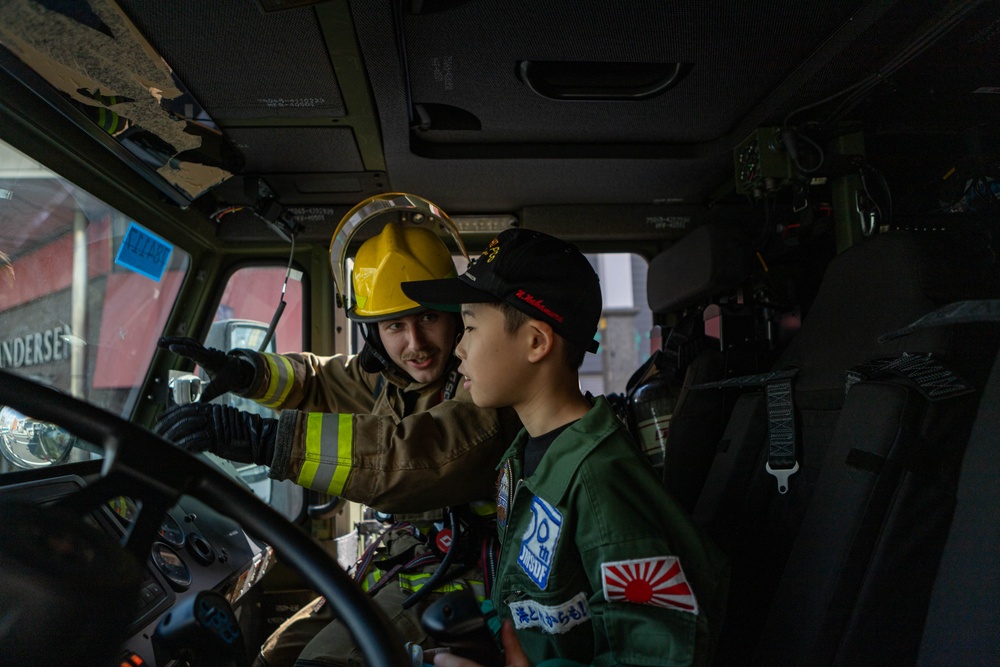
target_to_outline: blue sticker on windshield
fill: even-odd
[[[158,236],[131,221],[115,260],[116,264],[132,270],[153,280],[159,282],[168,264],[173,250],[173,246]]]

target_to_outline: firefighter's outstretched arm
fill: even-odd
[[[226,353],[214,348],[207,348],[195,339],[187,337],[163,337],[158,340],[157,345],[178,355],[193,361],[204,369],[210,378],[210,382],[203,392],[200,401],[206,403],[219,396],[228,392],[241,394],[254,386],[257,371],[251,357],[243,350],[236,350]]]
[[[266,418],[225,405],[196,403],[177,407],[165,413],[154,426],[154,431],[187,451],[196,452],[208,451],[221,457],[232,461],[262,465],[270,465],[273,457],[279,420]]]

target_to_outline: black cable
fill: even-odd
[[[843,95],[864,84],[866,80],[862,80],[819,101],[802,106],[788,113],[785,117],[782,125],[787,127],[791,118],[802,112],[825,104]]]
[[[859,180],[866,197],[872,203],[880,225],[890,225],[892,218],[892,195],[887,181],[880,171],[859,157],[851,161],[858,170]],[[873,195],[869,185],[869,175],[877,178],[885,198],[885,209],[880,205],[878,198]]]
[[[822,128],[827,129],[856,107],[859,102],[874,88],[901,67],[923,52],[975,9],[984,0],[978,0],[957,5],[951,15],[940,21],[922,34],[907,47],[877,71],[855,83],[820,100],[800,107],[788,113],[785,118],[782,126],[787,126],[793,117],[803,112],[823,105],[840,98],[847,96],[827,117],[821,124]]]
[[[288,263],[279,299],[279,303],[273,316],[263,341],[257,352],[264,352],[271,340],[275,331],[277,325],[287,305],[284,298],[293,260],[295,247],[295,233],[290,234],[291,246]]]
[[[408,62],[403,24],[403,5],[407,0],[400,0],[394,3],[393,12],[396,26],[396,33],[397,49],[400,60],[400,66],[402,74],[404,92],[408,117],[408,127],[412,127],[414,123],[414,109],[410,78],[408,68]]]
[[[772,231],[771,224],[771,220],[770,197],[764,197],[762,203],[765,219],[758,236],[751,240],[750,247],[755,250],[763,248]]]
[[[449,506],[446,510],[449,517],[449,523],[452,535],[452,543],[437,569],[420,589],[411,594],[401,605],[402,609],[409,609],[432,592],[441,582],[454,559],[454,555],[459,549],[459,537],[456,518],[456,512]]]
[[[800,139],[811,146],[815,151],[817,155],[816,165],[808,168],[802,166],[797,155],[794,160],[794,164],[799,171],[805,174],[811,174],[817,172],[823,165],[825,161],[825,154],[821,146],[816,142],[804,134],[796,133],[796,139]]]
[[[958,4],[950,16],[937,22],[881,68],[861,81],[830,97],[835,98],[851,91],[850,96],[845,99],[827,117],[820,125],[827,130],[834,125],[845,115],[855,108],[866,96],[870,91],[896,71],[922,53],[975,9],[984,0],[979,0],[972,2]]]

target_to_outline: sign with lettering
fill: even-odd
[[[131,221],[127,230],[115,260],[116,264],[132,270],[153,280],[159,282],[168,265],[174,247],[163,239]]]
[[[0,368],[9,369],[16,369],[48,363],[61,361],[69,358],[72,331],[70,325],[61,325],[39,332],[29,333],[0,343]]]

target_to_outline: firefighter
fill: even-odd
[[[190,451],[210,451],[229,460],[270,466],[270,476],[353,501],[394,516],[396,521],[356,566],[354,576],[392,620],[405,641],[433,649],[434,642],[424,634],[419,619],[424,608],[447,591],[470,586],[482,600],[490,593],[480,565],[484,537],[491,534],[496,463],[521,427],[514,411],[477,408],[458,381],[457,360],[452,354],[461,322],[457,314],[425,308],[408,299],[400,289],[401,282],[455,276],[457,272],[446,244],[429,228],[392,221],[359,248],[351,276],[355,293],[347,315],[361,326],[365,344],[359,355],[322,357],[308,353],[270,354],[238,349],[225,354],[187,338],[161,338],[160,345],[201,365],[211,380],[200,402],[174,408],[158,421],[157,432]],[[318,599],[287,621],[264,644],[256,664],[274,667],[298,660],[308,664],[361,665],[361,657],[344,626],[333,619],[324,600]],[[381,213],[411,206],[446,224],[462,248],[461,239],[446,215],[427,201],[411,195],[381,195],[358,204],[342,221],[330,246],[339,300],[343,300],[347,245],[354,234]],[[267,419],[229,406],[204,402],[229,390],[280,411],[278,419]],[[459,508],[448,514],[439,508]]]

